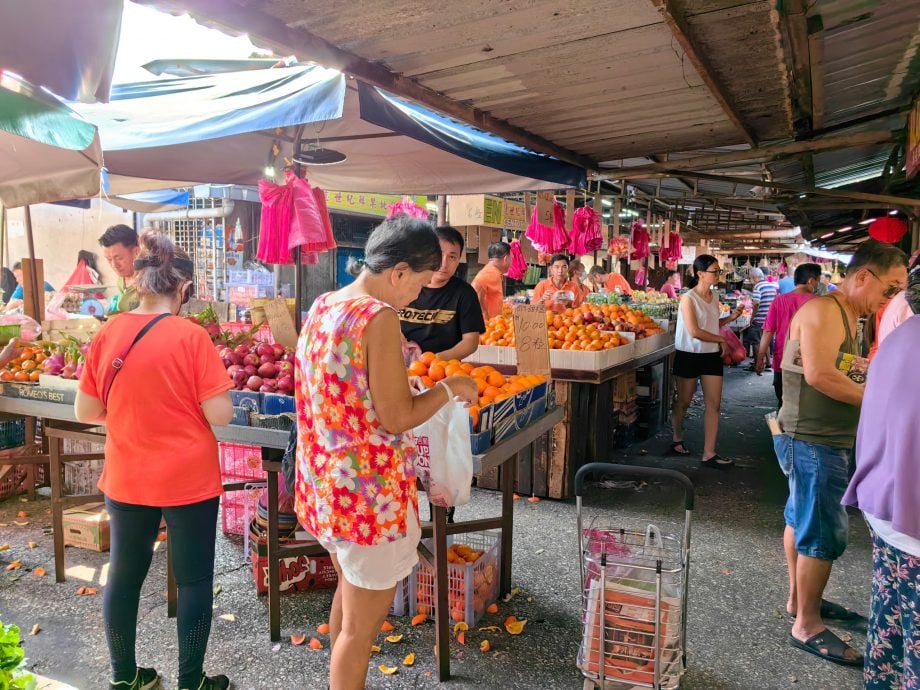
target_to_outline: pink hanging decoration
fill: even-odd
[[[600,223],[596,212],[590,207],[581,207],[574,212],[573,229],[569,239],[568,251],[572,254],[579,256],[593,252],[601,247],[603,240],[600,229]]]
[[[552,231],[552,241],[548,251],[555,253],[565,251],[569,243],[569,238],[565,228],[565,212],[561,205],[554,200],[553,206],[554,224]]]
[[[284,185],[278,185],[268,180],[260,180],[259,192],[262,203],[261,224],[257,258],[267,263],[280,264],[293,264],[292,248],[302,247],[301,260],[302,264],[316,264],[319,260],[317,254],[336,247],[325,199],[325,194],[320,188],[312,188],[307,181],[297,177],[290,171],[286,171]]]
[[[300,246],[302,253],[314,253],[324,252],[336,247],[325,199],[325,192],[319,188],[312,188],[307,181],[288,173],[288,182],[293,186],[294,215],[288,243],[290,249]]]
[[[645,225],[638,221],[633,224],[631,239],[633,250],[629,258],[634,261],[640,261],[650,256],[650,235]]]
[[[682,255],[682,239],[678,233],[672,232],[668,234],[668,247],[661,246],[659,249],[659,259],[663,262],[674,262],[679,260]]]
[[[413,201],[406,195],[402,200],[388,206],[388,212],[387,219],[390,219],[400,214],[404,214],[416,218],[427,220],[429,216],[428,210],[420,206]]]
[[[634,277],[633,281],[636,286],[643,287],[646,285],[646,270],[643,268],[637,271]]]
[[[293,213],[293,188],[287,184],[279,185],[267,180],[260,180],[258,184],[259,193],[262,204],[260,230],[257,257],[262,262],[274,264],[292,264],[291,252],[288,245]]]
[[[525,231],[525,235],[531,242],[537,251],[541,253],[549,253],[553,252],[549,248],[553,240],[553,230],[547,226],[538,221],[537,205],[534,205],[532,212],[530,223]]]
[[[512,280],[522,280],[527,270],[527,263],[521,248],[520,241],[516,239],[510,243],[511,249],[510,253],[511,259],[511,264],[509,269],[505,275]]]

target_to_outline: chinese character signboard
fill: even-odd
[[[403,200],[403,195],[389,195],[353,192],[336,192],[326,191],[326,197],[327,207],[331,210],[339,210],[384,217],[388,214],[388,206]],[[424,209],[427,203],[427,196],[415,196],[409,198]]]

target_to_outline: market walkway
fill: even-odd
[[[728,375],[720,453],[738,458],[740,467],[732,471],[700,470],[683,460],[656,457],[667,444],[665,435],[618,455],[622,461],[685,468],[697,487],[698,502],[693,529],[688,658],[690,667],[682,687],[699,690],[801,689],[855,690],[861,686],[859,671],[831,665],[785,646],[789,623],[783,613],[786,579],[780,540],[785,489],[762,419],[772,404],[770,380],[734,369]],[[580,607],[573,504],[548,501],[534,503],[517,503],[514,581],[524,592],[479,625],[495,624],[511,613],[529,622],[520,637],[471,631],[465,647],[453,645],[454,688],[574,689],[583,687],[574,662],[580,639]],[[23,570],[0,573],[0,620],[17,623],[25,633],[39,622],[41,633],[25,637],[26,652],[37,672],[69,683],[82,690],[104,687],[109,676],[99,596],[75,596],[76,587],[105,578],[105,556],[68,548],[71,580],[58,586],[50,575],[41,579],[27,571],[40,565],[52,572],[51,540],[41,528],[50,524],[47,501],[24,504],[17,499],[0,503],[0,544],[10,542],[11,550],[0,554],[0,565],[22,558]],[[266,603],[254,595],[251,570],[238,541],[220,538],[217,568],[219,585],[207,668],[229,674],[240,689],[270,690],[320,688],[328,665],[328,650],[314,651],[285,642],[275,647],[268,641]],[[386,644],[373,661],[400,667],[398,674],[388,678],[371,668],[369,688],[436,688],[432,650],[434,632],[430,623],[411,629],[407,619],[392,619],[406,639],[398,645]],[[175,627],[165,616],[165,553],[158,552],[142,601],[138,659],[143,665],[155,665],[175,688]],[[851,547],[835,569],[828,597],[860,612],[867,611],[871,574],[869,541],[861,521],[851,521]],[[616,504],[626,516],[662,522],[666,507],[679,518],[675,492],[653,484],[637,489],[599,490],[589,493],[589,502],[607,518]],[[284,634],[304,631],[310,636],[325,618],[329,592],[288,596],[283,605]],[[500,506],[497,493],[476,491],[472,505],[458,510],[462,518],[495,513]],[[687,443],[700,448],[700,409],[693,408]],[[22,528],[13,524],[18,510],[26,510],[30,524]],[[419,657],[414,668],[402,667],[401,660],[411,650]],[[487,635],[494,652],[482,655],[477,642]],[[862,633],[853,632],[855,643],[862,646]],[[36,550],[27,549],[28,541],[39,542]]]

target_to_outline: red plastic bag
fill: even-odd
[[[511,264],[509,269],[505,275],[512,280],[522,280],[527,270],[527,263],[520,246],[520,241],[515,239],[511,243]]]
[[[740,364],[746,357],[745,349],[741,341],[733,331],[726,325],[721,328],[720,333],[725,341],[723,348],[723,362],[728,366]]]
[[[641,261],[650,255],[650,236],[646,226],[637,220],[632,227],[632,237],[631,241],[633,250],[629,258],[634,261]]]

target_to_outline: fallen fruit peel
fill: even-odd
[[[415,653],[408,653],[403,660],[403,665],[409,667],[413,666],[415,662]]]
[[[378,666],[378,670],[385,675],[393,675],[397,673],[399,667],[391,667],[382,664]]]

